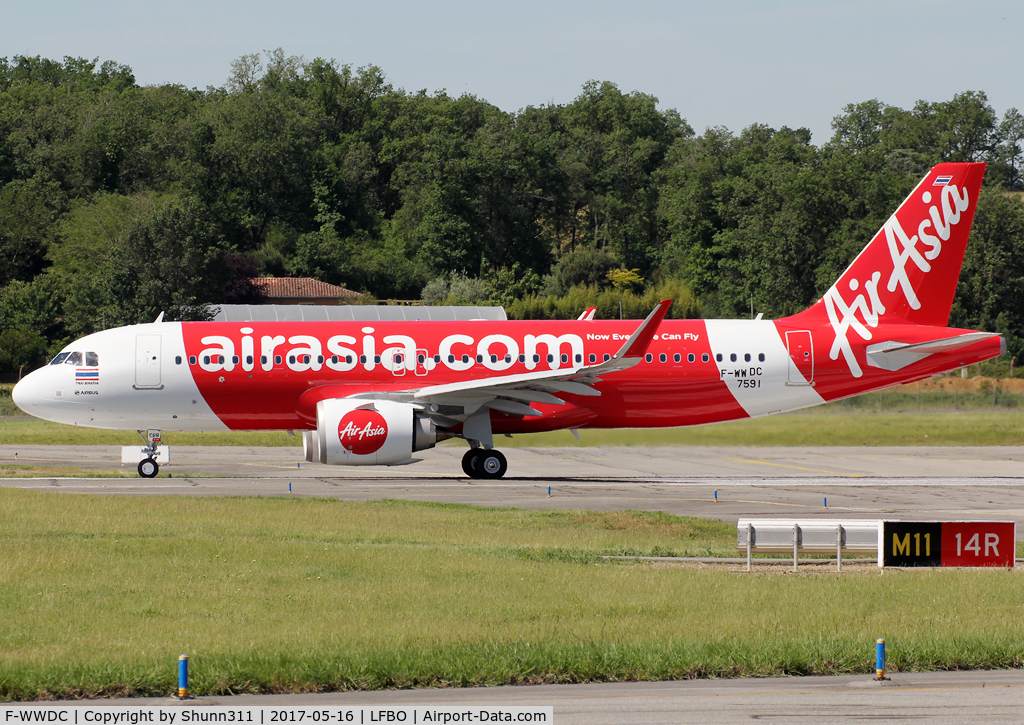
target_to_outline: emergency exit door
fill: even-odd
[[[161,378],[161,335],[136,335],[136,358],[135,389],[162,389]]]

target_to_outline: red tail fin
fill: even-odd
[[[858,311],[867,325],[876,327],[881,316],[899,318],[914,325],[943,326],[947,324],[986,165],[982,163],[942,163],[931,170],[817,304],[798,316],[827,316],[838,334],[865,326],[855,316]]]

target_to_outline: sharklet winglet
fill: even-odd
[[[667,314],[673,302],[670,298],[661,301],[658,305],[639,326],[612,359],[633,358],[641,358],[646,352],[662,321]]]

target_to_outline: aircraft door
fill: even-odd
[[[415,374],[418,376],[425,376],[427,372],[426,362],[428,358],[428,351],[423,348],[416,349],[416,361]]]
[[[385,352],[386,355],[390,351],[392,362],[391,367],[393,376],[399,377],[405,375],[407,362],[405,353],[400,349],[397,349]]]
[[[161,389],[161,336],[158,334],[136,335],[136,356],[135,389]]]
[[[786,331],[786,340],[790,361],[788,369],[788,385],[814,385],[813,376],[814,370],[812,336],[810,331],[803,330],[799,331]]]

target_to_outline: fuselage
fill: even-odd
[[[570,370],[600,363],[616,353],[637,327],[637,321],[409,321],[401,322],[217,322],[153,323],[97,332],[73,343],[53,363],[28,375],[15,389],[15,403],[34,416],[58,422],[96,428],[205,431],[220,430],[316,429],[319,401],[551,370]],[[531,403],[542,415],[514,416],[495,410],[490,413],[493,433],[522,433],[566,428],[659,427],[697,425],[799,409],[928,376],[999,355],[1001,340],[996,335],[952,352],[935,352],[898,371],[871,366],[864,351],[882,338],[854,341],[861,375],[853,376],[848,359],[837,353],[835,325],[807,325],[788,317],[782,320],[663,320],[643,358],[633,367],[605,375],[592,386],[600,395],[560,395],[566,404]],[[908,344],[952,337],[969,331],[890,322],[884,329],[884,339]]]

